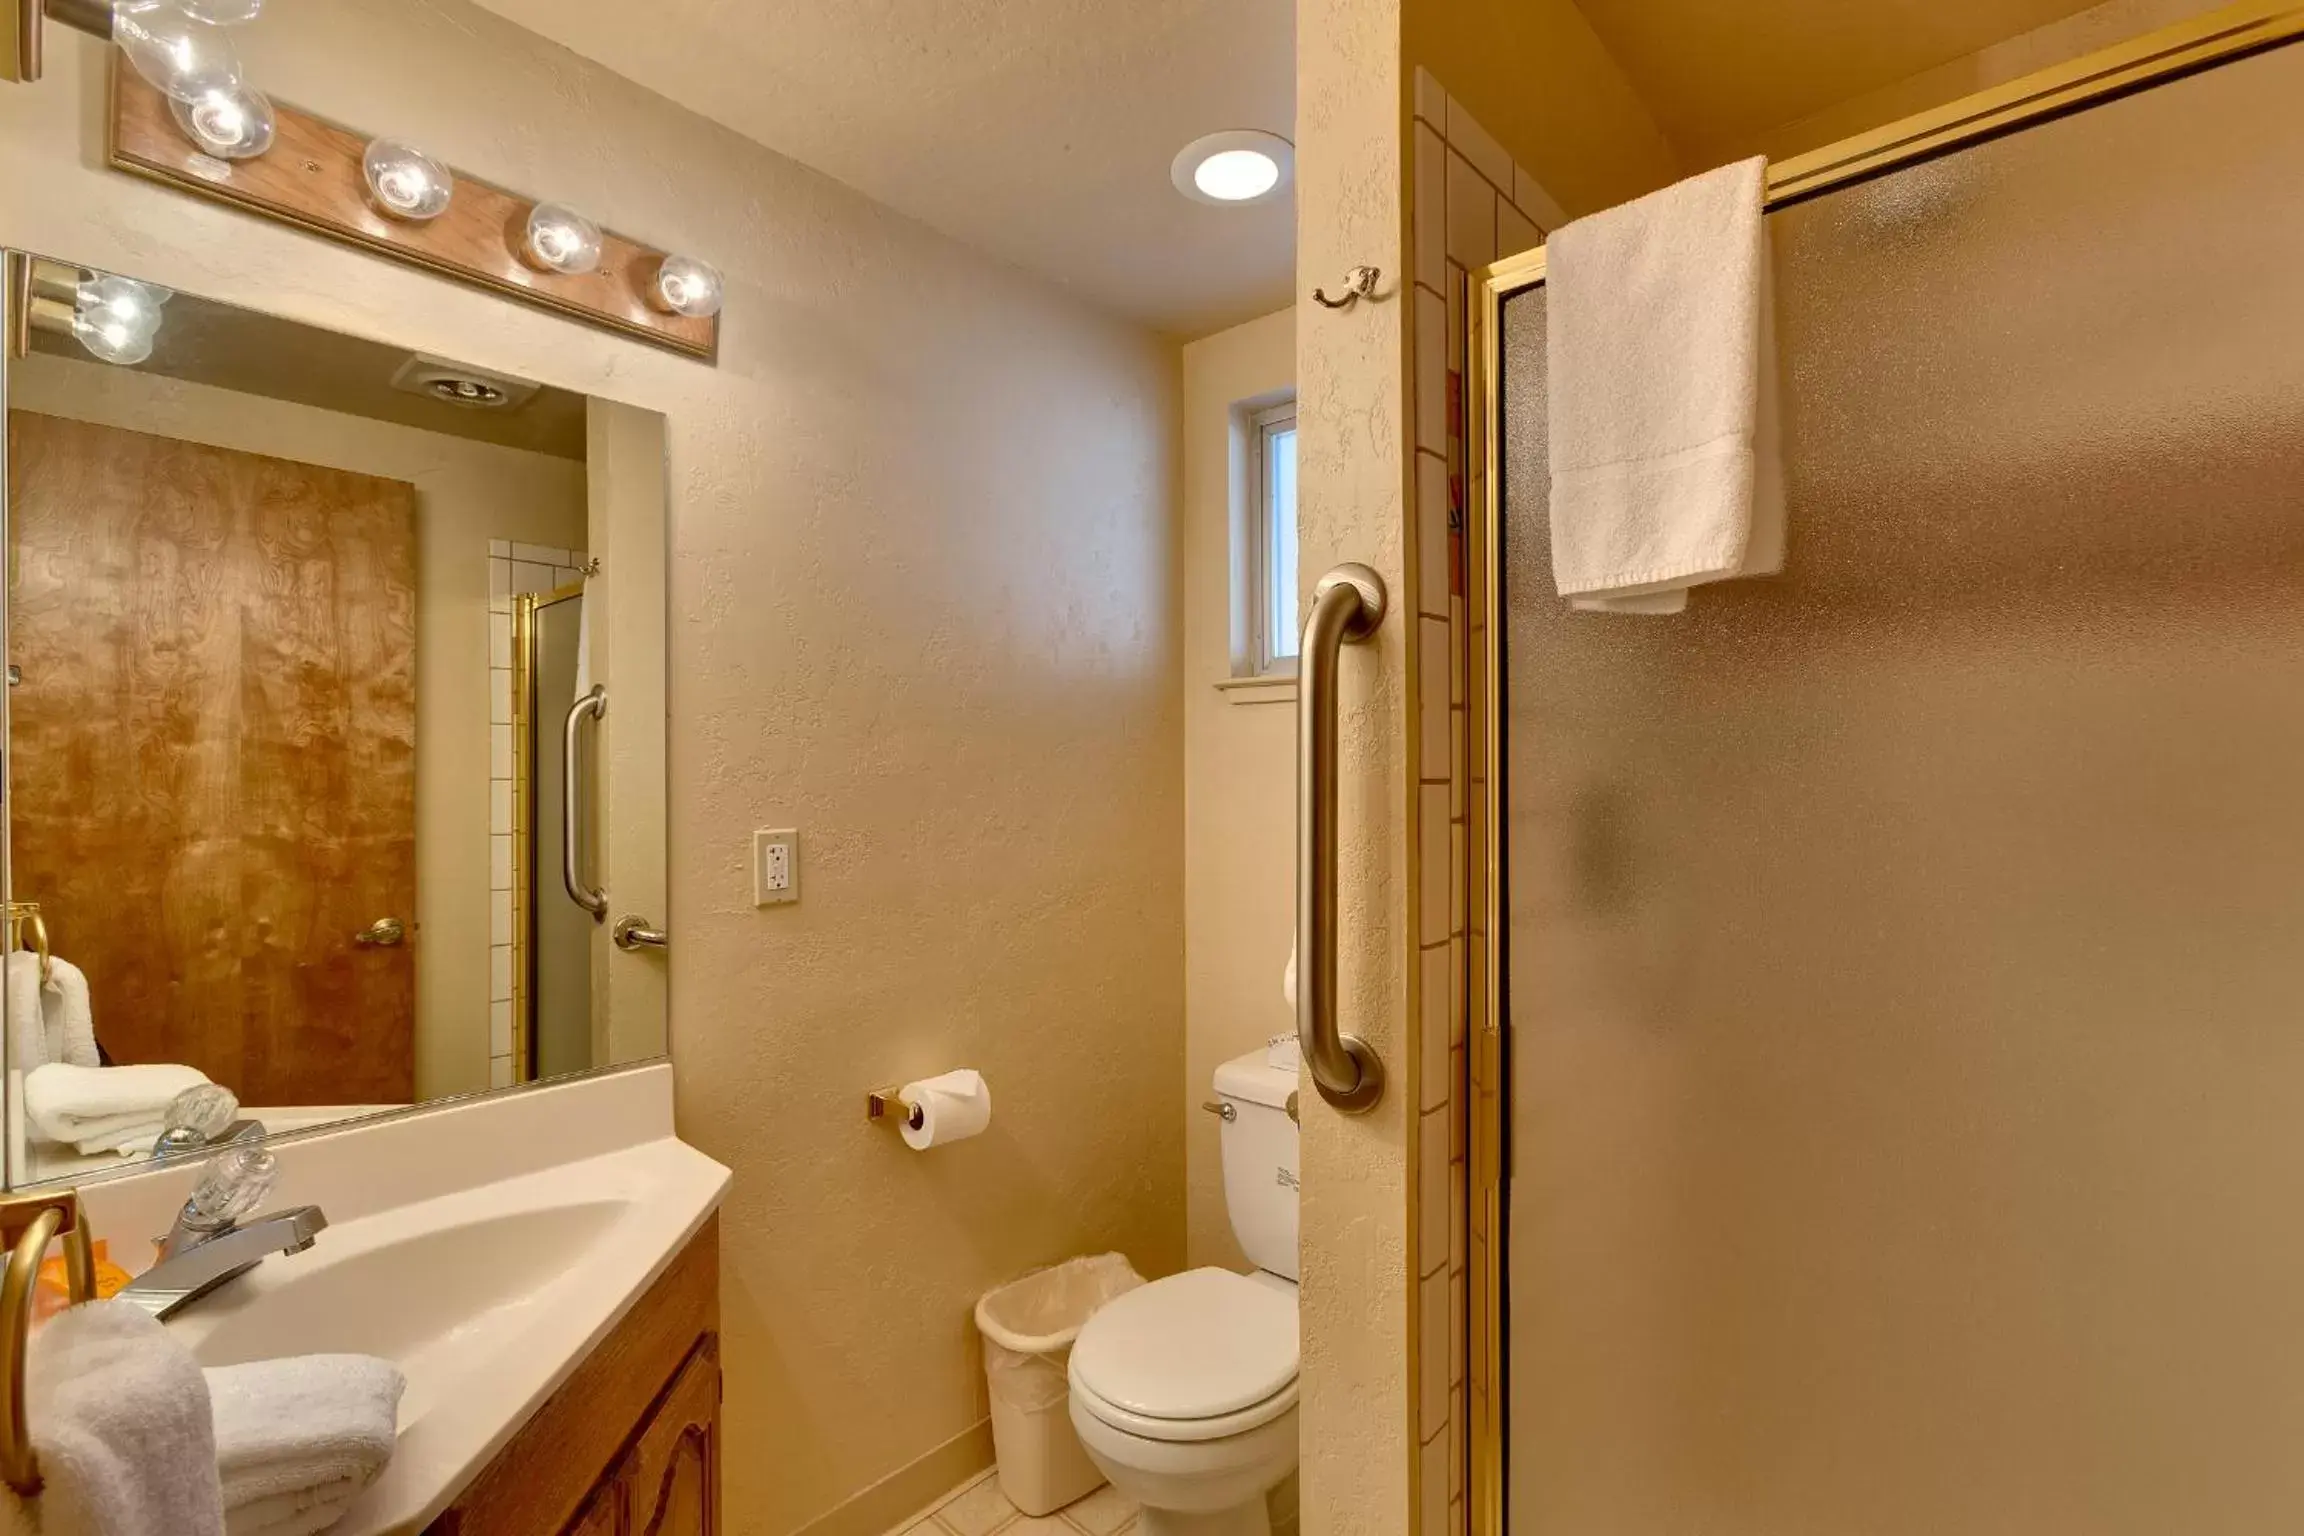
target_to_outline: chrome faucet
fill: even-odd
[[[268,1195],[276,1176],[275,1158],[261,1146],[241,1141],[215,1156],[160,1246],[158,1262],[116,1294],[116,1299],[141,1307],[162,1322],[274,1254],[304,1252],[328,1223],[318,1206],[296,1206],[252,1218],[247,1214]]]

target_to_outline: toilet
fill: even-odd
[[[1298,1134],[1294,1113],[1298,1074],[1271,1065],[1261,1050],[1223,1063],[1214,1076],[1227,1210],[1234,1233],[1257,1272],[1248,1275],[1210,1266],[1152,1282],[1117,1298],[1089,1319],[1076,1341],[1069,1363],[1070,1417],[1090,1458],[1116,1488],[1142,1506],[1141,1536],[1270,1536],[1266,1495],[1295,1469],[1298,1459]],[[1282,1054],[1294,1061],[1293,1041]]]

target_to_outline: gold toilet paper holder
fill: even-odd
[[[902,1097],[899,1087],[889,1086],[868,1091],[866,1098],[866,1112],[868,1120],[901,1128],[920,1129],[922,1117],[919,1107]]]

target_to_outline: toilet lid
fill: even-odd
[[[1231,1415],[1273,1398],[1295,1382],[1299,1363],[1297,1306],[1293,1290],[1260,1284],[1224,1269],[1205,1268],[1150,1283],[1120,1296],[1091,1317],[1076,1341],[1070,1363],[1071,1376],[1099,1399],[1131,1416],[1160,1421],[1206,1420]]]

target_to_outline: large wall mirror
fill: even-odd
[[[241,1136],[284,1133],[664,1054],[664,424],[652,414],[40,256],[9,254],[6,368],[6,1172],[10,1186],[92,1176]]]

